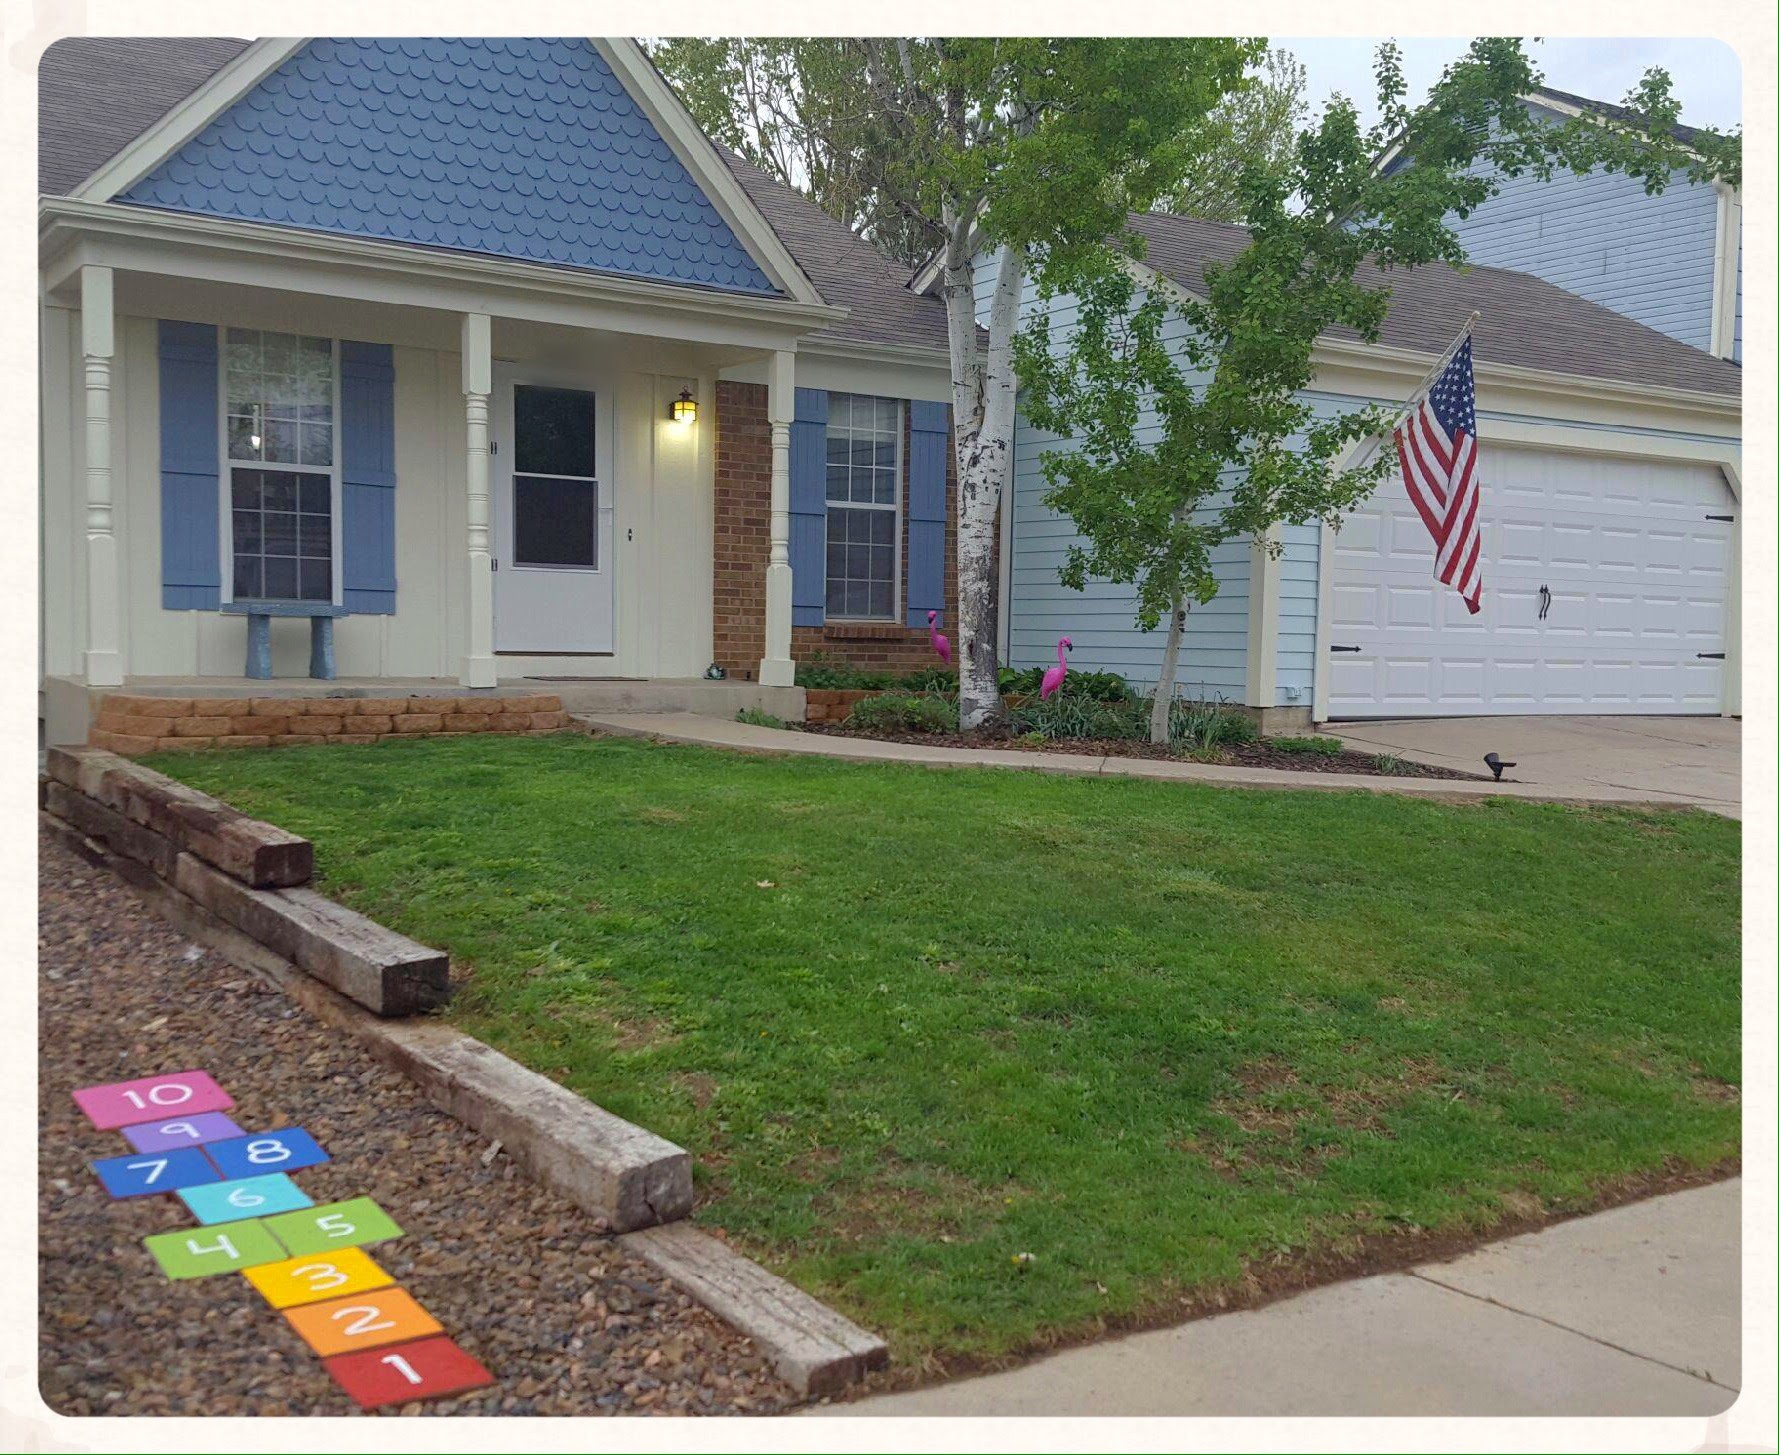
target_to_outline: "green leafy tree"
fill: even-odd
[[[1212,114],[1201,143],[1178,182],[1154,204],[1153,210],[1180,213],[1210,220],[1237,223],[1244,222],[1241,178],[1257,158],[1272,166],[1287,165],[1300,125],[1307,116],[1305,67],[1288,52],[1272,48],[1236,89],[1228,93]]]
[[[868,136],[866,182],[874,218],[896,217],[934,244],[947,323],[957,480],[958,650],[961,723],[974,728],[999,711],[996,648],[996,525],[1010,467],[1017,383],[1011,356],[1023,285],[1036,258],[1074,252],[1119,230],[1129,210],[1145,210],[1178,187],[1216,135],[1213,115],[1265,51],[1258,42],[1216,38],[926,38],[842,38],[794,56],[796,115],[814,150],[834,157]],[[744,84],[726,59],[708,69],[710,97]],[[984,276],[985,328],[976,327],[977,281],[984,265],[993,269],[992,286]]]
[[[1382,120],[1364,129],[1351,102],[1337,97],[1282,157],[1255,154],[1235,185],[1251,240],[1232,261],[1205,265],[1202,288],[1183,289],[1142,270],[1143,237],[1127,224],[1046,252],[1036,280],[1040,297],[1074,294],[1080,306],[1068,338],[1053,340],[1047,310],[1038,310],[1016,342],[1016,361],[1030,422],[1073,442],[1042,457],[1047,503],[1070,516],[1086,540],[1066,557],[1061,579],[1079,590],[1090,576],[1136,585],[1138,626],[1169,624],[1150,737],[1164,743],[1187,610],[1216,595],[1211,554],[1227,541],[1250,538],[1276,554],[1279,522],[1340,521],[1389,471],[1388,453],[1354,466],[1351,447],[1386,427],[1390,414],[1377,406],[1320,414],[1301,397],[1314,378],[1313,347],[1324,331],[1343,325],[1376,342],[1389,303],[1388,270],[1466,260],[1449,218],[1466,216],[1498,191],[1502,178],[1604,169],[1635,175],[1654,193],[1674,177],[1740,179],[1740,135],[1674,134],[1678,115],[1667,76],[1652,71],[1627,100],[1625,114],[1548,124],[1532,116],[1520,101],[1540,80],[1516,39],[1484,39],[1448,68],[1420,106],[1409,106],[1398,51],[1380,46],[1375,69]]]

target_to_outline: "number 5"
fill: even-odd
[[[346,1220],[344,1216],[336,1213],[323,1216],[316,1220],[316,1226],[331,1238],[350,1237],[356,1230],[356,1225]]]

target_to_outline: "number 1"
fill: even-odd
[[[404,1376],[410,1384],[418,1385],[423,1382],[421,1377],[402,1356],[395,1354],[383,1356],[380,1362],[393,1367]]]

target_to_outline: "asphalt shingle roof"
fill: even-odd
[[[1358,276],[1367,287],[1386,282],[1393,292],[1379,342],[1386,346],[1438,355],[1448,346],[1472,310],[1481,312],[1473,337],[1476,361],[1613,381],[1740,397],[1742,369],[1524,272],[1478,266],[1460,270],[1438,263],[1410,270],[1382,270],[1366,264]],[[1248,232],[1243,227],[1170,214],[1135,214],[1130,221],[1147,242],[1147,262],[1167,278],[1190,290],[1202,289],[1204,263],[1229,261],[1247,244]],[[1357,341],[1356,332],[1338,327],[1329,336]]]
[[[44,195],[65,196],[247,47],[247,41],[228,38],[128,38],[68,37],[48,47],[39,65],[39,191]]]
[[[1622,105],[1596,100],[1547,86],[1539,86],[1530,96],[1534,101],[1541,95],[1577,108],[1606,116],[1619,122],[1635,126],[1643,122],[1645,116]],[[1672,128],[1674,138],[1684,144],[1692,144],[1701,134],[1698,128],[1676,122]]]

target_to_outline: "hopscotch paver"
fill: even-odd
[[[223,1227],[190,1229],[148,1236],[143,1243],[169,1278],[181,1280],[252,1269],[259,1265],[275,1263],[286,1257],[286,1250],[264,1224],[256,1220],[248,1220]]]
[[[345,1248],[328,1254],[294,1257],[248,1270],[246,1275],[273,1308],[281,1309],[393,1285],[393,1278],[358,1248]]]
[[[284,1310],[284,1317],[317,1354],[325,1358],[349,1352],[403,1342],[444,1332],[442,1326],[402,1289],[392,1287]]]
[[[365,1410],[464,1393],[496,1383],[490,1371],[446,1335],[441,1325],[358,1246],[403,1237],[402,1229],[372,1198],[362,1196],[317,1207],[287,1173],[330,1161],[329,1154],[301,1127],[249,1133],[222,1113],[234,1107],[233,1098],[204,1071],[191,1070],[78,1089],[72,1096],[96,1129],[118,1131],[134,1150],[131,1155],[95,1160],[90,1166],[114,1199],[173,1192],[202,1226],[148,1236],[143,1244],[169,1279],[187,1280],[240,1271],[320,1357],[331,1378]]]
[[[229,1117],[221,1112],[206,1112],[174,1120],[123,1126],[119,1130],[135,1151],[151,1152],[183,1147],[193,1147],[203,1143],[240,1137],[245,1131]]]
[[[388,1349],[374,1349],[330,1358],[323,1362],[331,1376],[365,1409],[458,1393],[492,1384],[490,1372],[450,1338],[440,1336]]]
[[[293,1255],[304,1255],[394,1239],[402,1236],[402,1229],[369,1197],[360,1198],[320,1206],[268,1219],[268,1226]]]
[[[84,1088],[73,1093],[74,1099],[98,1130],[110,1130],[147,1121],[212,1111],[225,1111],[235,1106],[231,1097],[204,1071],[188,1071]]]
[[[330,1161],[329,1156],[310,1135],[299,1128],[284,1128],[273,1131],[254,1133],[228,1140],[204,1144],[203,1150],[224,1178],[235,1179],[254,1177],[274,1172],[289,1172]]]
[[[258,1217],[264,1218],[312,1206],[312,1200],[287,1175],[279,1173],[260,1177],[220,1182],[179,1190],[179,1197],[203,1225],[218,1224]]]
[[[113,1199],[171,1193],[186,1187],[220,1181],[220,1174],[199,1148],[186,1148],[157,1152],[137,1153],[94,1161],[90,1166]]]

